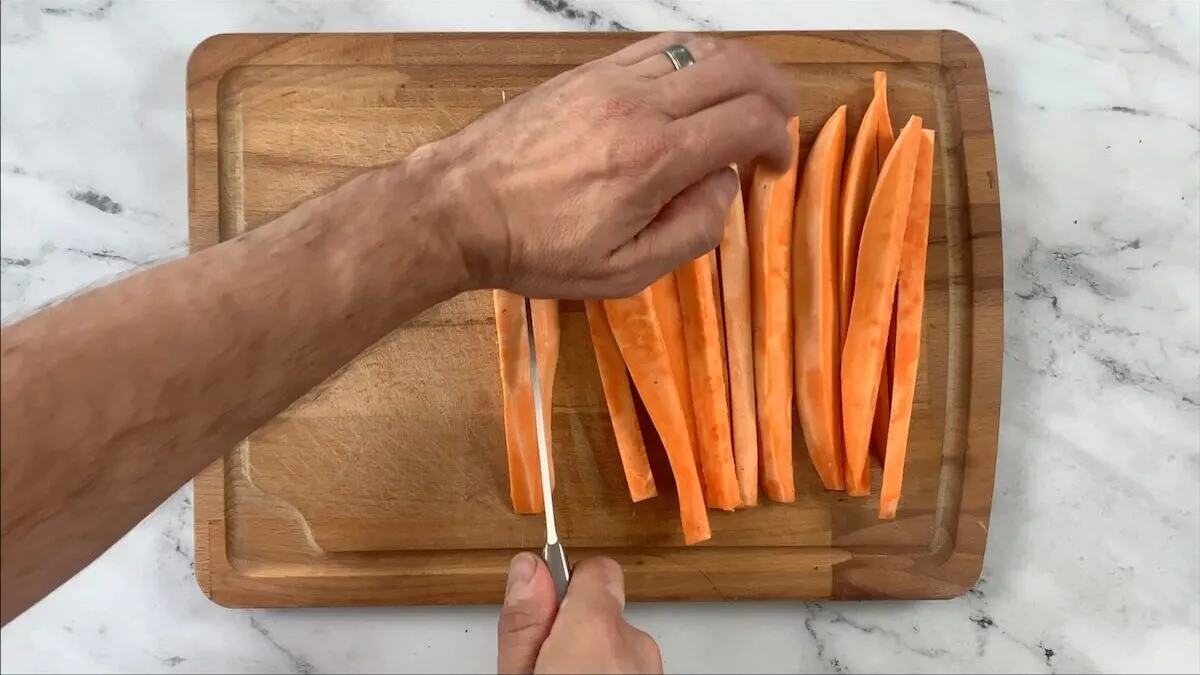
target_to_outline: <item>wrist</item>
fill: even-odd
[[[494,287],[503,267],[502,255],[507,249],[503,242],[489,242],[490,219],[486,214],[493,211],[487,184],[479,179],[479,171],[472,167],[468,157],[452,137],[422,145],[400,162],[385,170],[390,171],[391,195],[406,194],[408,199],[421,205],[413,212],[419,214],[398,225],[425,227],[431,239],[430,246],[441,269],[453,279],[455,293]]]

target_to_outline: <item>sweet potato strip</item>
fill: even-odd
[[[752,324],[756,405],[760,450],[760,469],[763,488],[768,498],[777,502],[794,502],[795,498],[792,450],[792,401],[793,393],[791,295],[791,249],[798,164],[799,120],[793,116],[787,127],[793,148],[790,166],[781,174],[761,166],[756,169],[747,211],[747,225],[751,264]]]
[[[877,170],[882,170],[882,166],[894,144],[895,138],[890,116],[887,95],[887,76],[885,71],[876,71],[874,75],[873,88],[873,98],[877,102],[876,106],[877,124],[876,128],[877,156]]]
[[[684,541],[688,545],[709,539],[711,534],[703,490],[682,405],[651,291],[647,289],[631,297],[603,301],[607,318],[629,372],[664,446],[676,484]]]
[[[853,141],[842,182],[841,206],[839,212],[840,224],[839,267],[839,308],[840,340],[844,344],[851,311],[859,244],[867,210],[875,185],[878,172],[878,151],[879,101],[876,95],[867,107]]]
[[[921,118],[913,116],[902,130],[883,168],[871,199],[864,225],[856,269],[850,321],[842,353],[841,376],[843,428],[846,458],[846,491],[851,496],[869,495],[868,449],[883,360],[891,318],[902,244],[912,193],[916,162],[921,143]]]
[[[538,453],[536,430],[533,418],[533,397],[523,297],[501,290],[494,290],[494,301],[499,350],[504,422],[510,486],[510,495],[514,510],[518,514],[541,514],[544,509]],[[535,338],[541,381],[542,411],[547,437],[551,432],[551,416],[553,385],[558,358],[560,334],[559,329],[558,304],[556,300],[533,300]],[[553,460],[550,456],[550,480],[554,481]]]
[[[731,427],[735,467],[741,501],[747,506],[755,506],[758,502],[758,439],[756,423],[751,313],[750,264],[744,202],[739,189],[725,218],[723,239],[719,249],[720,280],[730,395]]]
[[[608,321],[602,302],[589,300],[585,305],[589,328],[598,367],[601,383],[614,432],[615,440],[632,501],[639,502],[657,496],[657,490],[637,416],[633,394],[625,363]]]
[[[693,397],[691,390],[682,308],[675,273],[670,273],[652,284],[650,288],[651,296],[671,365],[675,383],[679,391],[679,395],[691,440],[691,447],[697,467],[701,466],[700,448],[696,442],[697,436]],[[701,473],[701,483],[705,478]]]
[[[929,231],[935,137],[932,130],[923,130],[902,247],[901,261],[898,276],[895,367],[892,392],[890,422],[880,497],[879,517],[887,519],[895,518],[900,499],[903,475],[919,362],[928,238]]]
[[[717,295],[714,281],[713,255],[706,254],[681,267],[676,274],[684,322],[687,356],[697,431],[695,443],[700,450],[701,464],[708,507],[734,511],[741,504],[734,464],[728,401],[728,390]]]
[[[533,299],[531,303],[534,321],[535,345],[537,352],[542,391],[541,396],[543,407],[544,423],[547,439],[551,438],[552,405],[554,384],[559,357],[561,335],[560,322],[559,301],[555,299]],[[556,481],[553,442],[547,445],[549,476],[552,491]],[[536,444],[534,457],[536,461]]]
[[[895,346],[895,312],[893,312],[888,343],[882,368],[880,385],[872,431],[871,448],[882,461],[885,452],[889,422],[890,398],[890,384],[892,376],[892,356]],[[880,171],[894,144],[895,139],[890,117],[887,95],[887,77],[885,71],[875,71],[874,76],[874,84],[873,95],[876,102],[878,119],[876,132],[877,146],[877,166]]]
[[[846,134],[846,106],[840,106],[827,121],[809,151],[798,192],[795,213],[793,265],[795,401],[810,459],[826,490],[844,490],[845,482],[840,403],[840,354],[838,300],[837,214]]]

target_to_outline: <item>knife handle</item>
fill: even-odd
[[[560,605],[565,596],[570,578],[570,570],[565,551],[559,541],[554,543],[546,545],[543,550],[543,556],[554,583],[557,599]]]

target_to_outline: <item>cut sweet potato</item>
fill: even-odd
[[[701,464],[708,506],[724,510],[733,510],[741,505],[733,458],[725,362],[717,297],[713,282],[714,272],[712,255],[706,254],[681,267],[676,273],[684,323],[687,355],[697,434],[695,444],[700,450]]]
[[[877,101],[876,108],[877,121],[876,125],[877,161],[877,169],[882,171],[882,166],[894,144],[895,136],[891,121],[887,95],[887,76],[885,71],[875,71],[873,85],[873,99]]]
[[[846,106],[840,106],[826,122],[808,154],[796,201],[792,273],[794,308],[794,341],[795,401],[810,459],[826,490],[844,490],[845,477],[840,404],[840,353],[838,301],[838,210],[846,131]]]
[[[697,466],[701,466],[700,448],[696,442],[697,436],[693,396],[692,396],[683,316],[677,281],[673,272],[653,283],[649,289],[667,351],[669,356],[675,383],[678,389],[691,440],[691,447]],[[705,479],[701,473],[702,485]]]
[[[494,290],[494,303],[499,349],[504,421],[510,485],[510,495],[515,513],[523,514],[543,513],[544,507],[536,431],[533,416],[533,396],[523,297],[501,290]],[[540,369],[543,419],[547,436],[551,433],[551,414],[553,386],[559,351],[559,325],[557,300],[533,300],[535,341]],[[554,480],[553,459],[550,455],[550,481]]]
[[[895,517],[900,499],[903,475],[920,354],[925,275],[929,230],[935,138],[932,130],[923,130],[916,164],[914,181],[902,246],[901,260],[898,275],[895,369],[892,392],[890,422],[880,497],[879,517],[889,519]]]
[[[741,500],[745,506],[758,505],[758,439],[755,406],[754,356],[751,323],[750,263],[744,203],[740,189],[726,215],[723,238],[719,250],[720,280],[730,395],[730,413],[735,467]]]
[[[603,305],[600,301],[588,301],[585,305],[589,328],[597,363],[602,387],[613,428],[615,440],[632,501],[640,502],[657,496],[657,488],[651,469],[644,440],[637,417],[634,399],[625,363],[608,321]]]
[[[876,96],[867,107],[855,136],[846,166],[842,183],[841,207],[839,213],[840,222],[839,271],[839,308],[840,340],[844,344],[851,311],[859,244],[868,206],[875,186],[878,169],[878,142],[879,102]]]
[[[871,448],[882,461],[887,442],[887,432],[889,424],[890,396],[890,383],[892,376],[892,355],[894,351],[895,319],[894,311],[883,363],[878,397],[872,431]],[[878,118],[876,131],[877,149],[877,165],[880,170],[894,144],[895,139],[890,117],[887,95],[887,79],[885,71],[875,71],[874,76],[874,87],[873,94]]]
[[[709,539],[711,532],[699,470],[692,449],[692,443],[669,356],[650,288],[631,297],[604,301],[604,309],[620,351],[649,416],[660,436],[675,480],[685,543],[692,544]]]
[[[771,500],[779,502],[795,502],[792,448],[792,401],[793,393],[791,295],[791,250],[799,150],[799,119],[792,117],[787,127],[793,148],[790,166],[781,174],[761,166],[756,169],[747,212],[747,225],[751,264],[752,328],[756,390],[756,405],[760,450],[760,469],[764,491]]]
[[[846,491],[853,496],[869,495],[868,448],[888,331],[890,326],[903,238],[912,194],[915,170],[921,142],[921,118],[913,116],[903,129],[885,163],[872,196],[864,224],[856,270],[850,320],[842,353],[841,376],[843,428],[846,458]]]

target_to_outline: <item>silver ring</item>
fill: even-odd
[[[674,67],[676,71],[681,70],[694,64],[695,62],[692,54],[683,44],[673,44],[665,48],[664,52]]]

